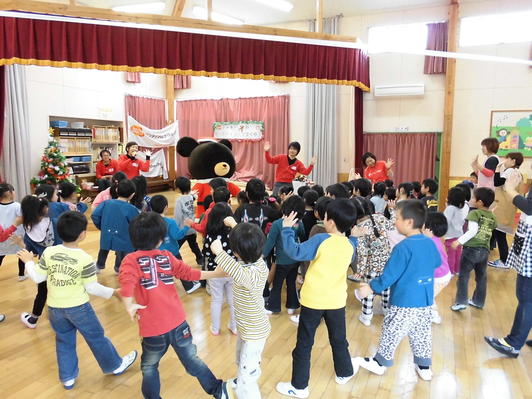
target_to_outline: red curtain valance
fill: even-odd
[[[8,17],[0,17],[0,65],[17,63],[22,64],[124,71],[271,80],[350,85],[369,91],[368,57],[361,50],[317,45],[281,42],[169,31],[71,22]]]

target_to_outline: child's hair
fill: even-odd
[[[52,201],[52,199],[56,190],[52,185],[48,184],[39,184],[35,190],[35,195],[40,198],[43,198],[43,194],[47,201]]]
[[[346,190],[348,192],[349,196],[353,195],[355,185],[355,181],[347,181],[339,183],[342,184]]]
[[[413,193],[414,189],[413,188],[413,184],[408,182],[404,182],[404,183],[399,184],[398,188],[399,192],[402,188],[408,198],[414,198]]]
[[[279,190],[279,194],[286,195],[294,191],[294,189],[292,185],[285,185],[287,186],[282,186]]]
[[[137,146],[138,148],[138,144],[136,142],[132,141],[126,144],[125,148],[126,154],[132,146]]]
[[[57,190],[60,199],[63,200],[67,199],[73,195],[76,191],[76,185],[70,182],[64,181],[60,183],[59,182],[58,188],[58,192]]]
[[[296,150],[297,150],[298,155],[299,154],[301,147],[300,143],[296,141],[297,142],[291,142],[288,147],[288,149],[293,148]]]
[[[495,194],[493,190],[489,188],[485,187],[479,187],[474,190],[474,196],[477,201],[482,201],[484,207],[485,207],[489,208],[494,201],[495,197]]]
[[[373,189],[373,194],[376,196],[383,197],[384,193],[385,193],[386,187],[384,183],[382,182],[378,182],[374,184]]]
[[[87,230],[87,219],[82,213],[75,211],[69,211],[62,213],[57,222],[57,230],[58,234],[62,241],[67,242],[67,243],[76,241],[79,238],[80,234]]]
[[[129,234],[133,247],[138,250],[153,250],[163,241],[167,233],[167,224],[159,214],[154,212],[142,212],[129,223]]]
[[[396,199],[397,198],[396,189],[392,187],[387,187],[384,193],[389,201],[392,201]]]
[[[215,237],[219,235],[227,234],[231,228],[225,226],[224,221],[225,218],[233,215],[232,211],[229,205],[225,202],[216,203],[209,214],[207,222],[206,230],[206,234],[210,235],[211,237]]]
[[[413,182],[412,183],[414,192],[418,197],[421,193],[421,183],[419,181],[415,181]]]
[[[136,187],[132,180],[124,179],[119,182],[116,189],[117,197],[128,198],[132,195],[136,193]]]
[[[460,209],[464,207],[466,200],[465,194],[463,190],[459,187],[454,187],[449,190],[447,198],[447,203]]]
[[[0,198],[3,198],[7,192],[14,192],[14,188],[11,184],[7,183],[1,183],[0,186]]]
[[[325,193],[323,187],[321,185],[317,185],[317,184],[311,187],[311,188],[318,193],[318,196],[321,197],[325,196]]]
[[[339,183],[338,183],[331,185],[327,186],[326,191],[328,195],[334,196],[335,200],[337,198],[343,198],[347,199],[349,197],[348,193],[343,185]]]
[[[430,194],[435,194],[438,190],[438,184],[435,179],[430,178],[426,178],[428,179],[423,180],[422,185],[428,188]]]
[[[335,224],[337,229],[342,233],[344,233],[351,229],[355,223],[357,219],[357,215],[355,206],[352,202],[345,198],[341,198],[332,200],[327,207],[326,216],[328,220],[333,220]]]
[[[360,196],[365,197],[367,197],[371,192],[372,187],[371,182],[370,180],[364,178],[360,178],[360,179],[355,180],[354,187],[354,192],[358,191]]]
[[[389,179],[387,179],[384,181],[384,185],[385,184],[387,188],[393,187],[394,185],[394,184],[393,180]]]
[[[253,203],[261,202],[266,195],[266,191],[265,186],[263,181],[257,178],[252,178],[254,179],[250,179],[246,185],[246,192],[250,202]]]
[[[471,187],[466,183],[460,183],[455,186],[455,188],[461,189],[464,194],[466,202],[469,202],[471,198]]]
[[[237,200],[239,204],[245,204],[249,203],[249,200],[245,191],[240,191],[237,195]]]
[[[373,231],[376,238],[379,238],[381,234],[379,232],[376,224],[373,218],[372,214],[371,201],[364,197],[357,196],[351,199],[351,201],[355,207],[357,216],[357,221],[361,219],[366,216],[370,218],[373,227]]]
[[[156,195],[152,197],[150,203],[151,210],[159,214],[163,214],[164,210],[168,205],[168,201],[166,197],[163,195]]]
[[[258,225],[251,223],[238,223],[231,231],[229,235],[230,248],[241,258],[244,263],[253,263],[262,257],[262,251],[265,241],[265,236],[264,234]]]
[[[447,232],[448,228],[448,224],[447,220],[445,216],[442,212],[428,212],[426,217],[425,224],[425,228],[432,231],[433,235],[437,237],[443,237]]]
[[[306,185],[299,187],[297,191],[297,195],[300,197],[303,197],[306,191],[310,190],[310,187]]]
[[[523,162],[524,160],[522,153],[516,152],[511,152],[506,155],[506,157],[515,161],[515,168],[519,168]]]
[[[315,204],[319,197],[317,192],[312,189],[310,189],[304,193],[303,198],[306,206],[308,206],[314,208]]]
[[[147,193],[147,181],[145,177],[141,175],[132,178],[131,181],[135,187],[135,194],[129,202],[140,209]]]
[[[216,178],[214,178],[208,183],[210,187],[214,190],[220,187],[224,187],[227,188],[227,183],[224,178],[218,177]]]
[[[500,143],[499,142],[497,138],[486,138],[481,141],[481,145],[486,147],[487,151],[488,151],[493,154],[496,154],[499,148]]]
[[[182,176],[175,178],[175,187],[180,190],[182,194],[186,194],[190,192],[191,190],[191,184],[190,180],[186,177]]]
[[[413,229],[421,229],[424,224],[426,219],[427,211],[424,205],[421,201],[413,199],[405,200],[397,203],[397,210],[401,212],[402,219],[413,219]]]
[[[299,221],[304,216],[305,208],[305,204],[302,198],[298,196],[291,196],[282,203],[281,207],[281,211],[283,215],[288,216],[292,212],[296,212],[297,216],[296,216]]]
[[[203,203],[204,209],[208,209],[213,201],[213,196],[211,195],[209,195],[204,198]]]
[[[112,176],[111,180],[110,191],[109,190],[112,199],[117,199],[119,195],[118,194],[117,189],[120,182],[127,179],[127,177],[125,173],[121,172],[117,172]]]
[[[473,173],[470,173],[469,177],[470,175],[470,177],[474,177],[478,179],[478,176],[476,172],[471,172]]]
[[[109,150],[105,149],[104,149],[100,151],[99,156],[102,160],[103,158],[103,154],[106,153],[110,156],[111,156],[111,152]]]
[[[215,203],[223,202],[227,203],[230,199],[231,195],[230,192],[227,187],[217,187],[213,192],[212,196]]]
[[[315,206],[315,210],[318,214],[320,220],[324,220],[326,214],[327,208],[329,204],[333,199],[329,197],[321,196],[316,202]]]
[[[21,204],[21,210],[23,221],[23,225],[26,230],[30,230],[34,226],[39,223],[42,217],[46,215],[46,210],[48,207],[48,201],[46,198],[46,194],[44,192],[36,196],[32,195],[28,195],[22,199]]]

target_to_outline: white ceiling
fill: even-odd
[[[257,25],[273,24],[291,21],[301,21],[316,18],[315,0],[289,0],[294,4],[294,8],[288,14],[252,0],[213,0],[213,10],[243,20],[246,24]],[[428,6],[449,4],[449,0],[324,0],[324,17],[340,14],[346,16],[363,14],[398,9],[408,9]],[[78,4],[89,6],[107,8],[120,5],[144,3],[155,1],[166,1],[166,14],[170,15],[176,0],[77,0]],[[183,16],[192,18],[192,7],[197,6],[207,6],[207,0],[186,0]]]

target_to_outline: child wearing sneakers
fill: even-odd
[[[468,230],[451,245],[456,249],[459,245],[463,246],[461,258],[459,276],[457,282],[457,291],[455,300],[455,304],[450,307],[454,311],[460,311],[466,309],[468,304],[481,310],[484,307],[487,290],[487,264],[490,247],[490,242],[493,231],[497,227],[497,222],[495,216],[489,209],[495,198],[495,194],[493,190],[487,187],[479,187],[474,190],[473,197],[471,201],[472,208],[476,208],[469,213],[465,220],[468,222]],[[475,273],[476,287],[472,298],[468,300],[468,285],[470,274],[473,269]]]
[[[79,374],[76,341],[77,330],[81,333],[104,373],[117,375],[123,373],[136,360],[137,352],[133,351],[121,358],[110,340],[104,335],[104,331],[89,301],[89,294],[98,296],[108,299],[116,293],[114,289],[98,284],[96,277],[96,266],[91,256],[79,248],[79,243],[86,238],[87,220],[85,216],[75,211],[69,211],[61,215],[57,223],[57,231],[64,244],[46,248],[42,254],[37,266],[33,260],[33,254],[25,250],[19,251],[18,256],[25,263],[26,273],[35,283],[48,282],[48,303],[50,323],[56,335],[56,349],[60,380],[65,389],[72,389]]]
[[[215,377],[209,368],[198,356],[182,303],[174,285],[174,277],[191,281],[219,276],[224,273],[206,272],[191,268],[176,258],[168,251],[158,249],[165,237],[167,228],[163,218],[155,212],[140,213],[128,226],[132,244],[136,250],[125,257],[120,268],[119,279],[121,297],[127,311],[134,321],[136,313],[142,340],[141,368],[143,377],[142,382],[142,393],[145,399],[160,399],[160,381],[158,367],[161,359],[171,345],[188,373],[198,379],[205,392],[218,399],[227,399],[226,384]]]
[[[22,216],[20,203],[15,201],[15,191],[12,185],[8,183],[0,183],[0,227],[6,229],[13,225],[16,218]],[[1,265],[6,255],[14,255],[22,248],[10,239],[9,241],[0,243],[0,265]],[[24,272],[24,263],[19,260],[18,265],[18,281],[22,281],[26,279]],[[24,230],[22,226],[18,226],[15,232],[16,235],[20,237],[24,237]]]
[[[257,381],[261,374],[260,364],[262,352],[271,329],[270,323],[264,309],[263,291],[268,275],[268,269],[262,257],[262,250],[265,239],[264,235],[260,227],[253,223],[240,223],[234,227],[229,235],[229,246],[239,260],[237,261],[224,250],[222,242],[218,239],[210,245],[210,249],[216,256],[215,260],[219,268],[233,278],[233,294],[238,334],[236,352],[238,371],[237,378],[231,381],[234,388],[238,399],[260,399],[261,395]]]
[[[295,234],[292,228],[296,222],[296,215],[294,211],[283,219],[282,240],[283,248],[289,257],[298,261],[311,260],[300,295],[301,309],[298,326],[296,347],[293,351],[292,377],[290,382],[279,382],[276,387],[278,392],[289,397],[304,398],[309,397],[310,361],[315,332],[323,318],[327,327],[331,345],[337,384],[345,384],[355,375],[353,360],[349,353],[346,332],[345,310],[347,297],[347,288],[346,273],[354,256],[357,243],[356,235],[362,235],[360,229],[354,226],[356,219],[356,209],[348,199],[339,198],[330,202],[327,208],[324,223],[327,233],[319,234],[300,244],[295,241]],[[348,240],[345,233],[351,230],[351,236]]]
[[[452,277],[448,261],[448,257],[442,241],[447,231],[448,227],[446,216],[440,212],[431,212],[429,211],[427,215],[423,232],[426,236],[432,239],[437,248],[441,258],[441,263],[434,273],[434,303],[432,307],[432,322],[436,324],[440,324],[442,320],[438,312],[435,300],[437,295],[448,285]]]
[[[404,200],[397,204],[397,209],[395,225],[399,233],[407,237],[395,246],[381,276],[374,279],[367,284],[363,283],[356,292],[357,298],[365,298],[374,292],[378,293],[391,286],[390,307],[384,318],[379,346],[376,355],[372,358],[356,358],[356,364],[380,376],[392,365],[395,351],[404,337],[408,336],[411,349],[413,353],[416,372],[424,380],[431,380],[432,344],[431,310],[434,294],[434,271],[442,263],[437,249],[431,239],[423,235],[421,231],[425,222],[427,211],[422,201],[416,200]]]

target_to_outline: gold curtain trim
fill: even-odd
[[[0,65],[10,65],[14,64],[44,66],[105,70],[131,72],[137,72],[163,74],[170,75],[184,75],[214,77],[227,78],[234,78],[258,80],[269,80],[283,82],[302,82],[318,84],[326,84],[345,85],[357,87],[365,91],[370,91],[369,87],[359,81],[353,80],[321,79],[315,78],[293,77],[269,75],[259,74],[261,75],[236,73],[199,71],[149,67],[132,67],[124,65],[112,65],[108,64],[104,65],[93,63],[28,59],[15,57],[7,59],[0,59]]]

